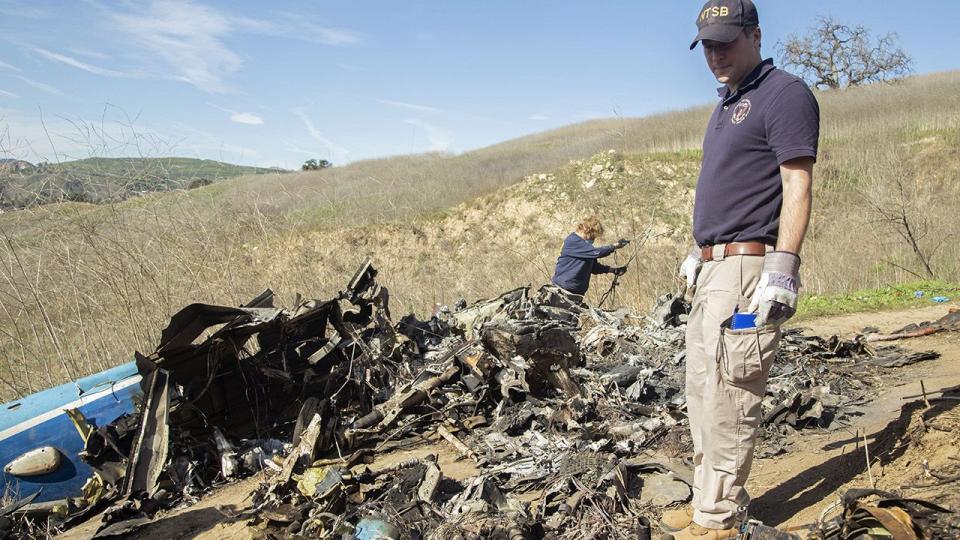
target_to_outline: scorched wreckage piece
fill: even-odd
[[[517,288],[493,299],[437,311],[427,322],[408,314],[394,325],[389,312],[389,295],[369,261],[363,264],[343,291],[330,300],[299,301],[293,309],[275,308],[270,290],[238,308],[193,303],[172,316],[153,355],[135,355],[144,398],[134,414],[100,427],[89,425],[80,413],[72,415],[86,443],[80,458],[95,472],[81,499],[69,501],[67,527],[108,506],[98,537],[123,536],[149,525],[156,511],[193,502],[213,486],[255,473],[263,473],[250,508],[235,518],[249,520],[266,537],[375,538],[642,538],[662,508],[689,499],[692,468],[680,459],[689,447],[683,393],[685,302],[668,294],[650,316],[636,317],[627,310],[603,311],[552,286]],[[783,451],[788,430],[833,426],[868,398],[871,382],[863,373],[907,357],[898,349],[875,350],[862,341],[825,340],[788,333],[764,407],[767,454]],[[473,477],[449,478],[436,454],[383,467],[376,457],[428,442],[468,462]]]

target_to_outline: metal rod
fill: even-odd
[[[941,394],[947,391],[951,391],[956,389],[956,387],[951,387],[949,388],[944,388],[939,390],[927,391],[924,392],[928,395]],[[914,395],[905,396],[900,398],[902,400],[911,399],[923,396],[925,394],[918,394]]]
[[[870,458],[867,441],[864,428],[862,432],[862,436],[864,445],[864,449],[866,457],[867,470],[871,488],[874,489],[876,488],[876,484],[872,475],[872,471]]]

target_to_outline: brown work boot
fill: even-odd
[[[686,505],[682,508],[665,511],[662,515],[658,524],[660,529],[664,532],[673,533],[677,532],[689,526],[692,522],[694,510],[691,505]]]
[[[673,534],[674,540],[722,540],[734,538],[740,533],[737,528],[722,529],[714,529],[703,527],[696,523],[691,523],[687,527]]]

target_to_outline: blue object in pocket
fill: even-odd
[[[731,325],[731,329],[736,330],[756,327],[756,313],[734,313]]]

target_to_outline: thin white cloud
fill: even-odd
[[[86,71],[102,75],[150,79],[165,79],[186,82],[209,93],[222,93],[232,91],[227,82],[229,76],[242,68],[244,63],[240,55],[227,46],[226,39],[237,33],[256,34],[335,46],[351,45],[360,42],[359,34],[346,29],[317,25],[301,14],[281,13],[272,20],[262,20],[241,16],[192,0],[155,0],[109,4],[86,0],[101,11],[103,18],[129,37],[130,43],[146,50],[140,56],[145,59],[144,66],[133,73],[118,71],[90,64],[60,53],[48,51],[39,52],[49,59],[61,62]],[[67,49],[80,56],[105,59],[102,53],[81,49]]]
[[[85,63],[71,57],[44,49],[35,47],[34,52],[45,58],[91,73],[102,76],[128,78],[142,78],[139,75],[126,73],[100,67]]]
[[[368,98],[374,102],[393,107],[400,108],[433,115],[444,115],[448,117],[456,117],[462,119],[478,120],[484,122],[493,122],[502,123],[489,116],[484,116],[457,110],[445,109],[431,106],[402,101],[372,98]]]
[[[349,30],[345,30],[341,28],[318,28],[317,32],[320,42],[329,45],[351,45],[360,41],[360,38],[354,33]]]
[[[529,120],[534,121],[543,121],[548,120],[551,118],[549,116],[542,114],[533,114],[528,117]]]
[[[449,149],[452,143],[453,136],[451,132],[417,119],[406,119],[404,123],[417,127],[425,131],[429,144],[428,151],[445,151]]]
[[[106,60],[110,58],[109,56],[105,54],[100,52],[82,48],[74,47],[68,47],[66,50],[74,54],[85,57],[89,58],[93,58],[99,60]]]
[[[360,35],[350,30],[339,28],[319,25],[304,18],[302,14],[292,13],[280,13],[275,21],[240,17],[234,17],[233,21],[239,28],[258,34],[297,40],[332,46],[341,46],[352,45],[360,42]]]
[[[338,145],[323,135],[313,124],[310,118],[301,110],[293,110],[294,114],[300,118],[310,136],[321,144],[331,155],[335,159],[343,159],[349,155],[349,151],[344,147]]]
[[[406,102],[390,100],[375,99],[376,102],[386,105],[421,112],[436,114],[443,113],[444,110],[434,107]]]
[[[19,97],[17,94],[7,91],[0,89],[0,96],[15,98]]]
[[[230,120],[236,123],[250,125],[260,125],[264,124],[263,118],[255,114],[243,112],[233,112],[230,116]]]
[[[19,79],[30,86],[36,89],[52,95],[63,96],[66,94],[59,89],[51,85],[44,83],[22,76],[18,76]]]
[[[16,67],[1,60],[0,61],[0,69],[5,69],[17,72],[22,72],[22,70]]]
[[[349,30],[311,25],[304,25],[303,29],[307,34],[298,37],[305,40],[327,45],[337,46],[350,45],[360,42],[357,34]]]
[[[228,75],[239,70],[243,63],[240,57],[226,46],[222,40],[232,30],[230,18],[217,10],[185,0],[156,0],[144,13],[116,13],[109,15],[109,19],[122,31],[130,35],[132,40],[168,64],[177,74],[171,78],[185,81],[207,92],[225,92],[227,88],[223,80]]]
[[[211,106],[230,115],[229,117],[232,122],[249,125],[260,125],[264,124],[264,119],[260,116],[253,113],[237,111],[219,106],[211,103]]]
[[[316,151],[302,149],[300,147],[287,142],[288,146],[286,149],[286,151],[303,155],[315,157],[316,155]]]

